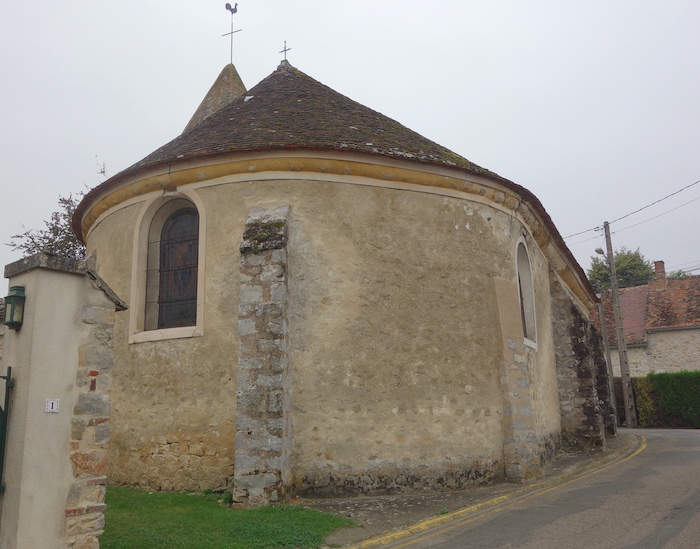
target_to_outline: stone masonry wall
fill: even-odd
[[[640,377],[652,373],[659,373],[685,371],[700,370],[700,328],[688,329],[650,331],[646,334],[647,342],[644,346],[627,346],[631,377]],[[612,360],[612,368],[615,376],[620,378],[619,358],[616,348],[611,350]]]
[[[0,500],[0,546],[9,549],[39,548],[72,549],[99,549],[98,539],[104,528],[105,492],[109,435],[111,374],[113,366],[112,344],[115,309],[123,309],[127,306],[111,291],[100,277],[81,262],[48,254],[36,254],[6,266],[5,275],[12,285],[24,286],[27,297],[22,328],[5,334],[5,346],[2,366],[12,366],[14,384],[6,460],[6,490]]]
[[[4,332],[5,328],[4,325],[0,325],[0,361],[2,358],[3,352],[4,336]],[[0,323],[4,321],[4,299],[0,297]]]
[[[551,275],[553,329],[555,333],[557,366],[557,375],[559,386],[562,421],[562,437],[566,443],[584,449],[592,449],[604,446],[605,441],[604,420],[605,413],[599,397],[599,385],[607,382],[607,378],[601,374],[600,361],[604,361],[600,344],[600,338],[594,334],[592,325],[576,307],[553,273]]]
[[[233,502],[240,506],[258,506],[277,501],[284,496],[289,480],[289,458],[291,450],[290,416],[291,412],[290,395],[291,382],[288,372],[287,340],[288,336],[286,315],[287,303],[287,228],[288,206],[270,210],[253,208],[246,224],[241,251],[241,282],[238,320],[239,350]]]
[[[86,293],[86,301],[80,321],[88,327],[88,339],[79,347],[76,383],[78,393],[71,423],[70,457],[74,478],[66,500],[66,511],[65,544],[72,549],[99,549],[98,537],[103,532],[105,504],[104,499],[107,479],[109,434],[111,373],[113,368],[112,341],[115,316],[115,305],[98,290]]]

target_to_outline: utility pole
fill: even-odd
[[[619,302],[619,298],[618,285],[609,225],[606,220],[604,224],[607,252],[607,259],[609,268],[612,297],[613,311],[616,328],[619,360],[620,364],[623,396],[625,412],[625,423],[626,427],[631,428],[637,427],[636,407],[634,400],[625,336],[623,327]]]
[[[604,345],[604,349],[606,362],[606,370],[608,382],[609,404],[610,410],[608,410],[609,419],[607,428],[609,436],[617,436],[617,426],[618,422],[616,397],[614,387],[611,354],[604,310],[602,302],[598,302],[598,309],[599,317],[601,328],[601,333]]]

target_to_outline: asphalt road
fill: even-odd
[[[476,517],[472,516],[400,541],[385,547],[413,549],[431,548],[460,549],[700,549],[700,430],[637,430],[648,440],[645,448],[623,461],[588,473],[583,476],[491,509]]]

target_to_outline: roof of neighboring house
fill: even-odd
[[[620,305],[626,344],[646,343],[646,332],[658,329],[686,328],[700,326],[700,275],[682,279],[666,279],[663,262],[656,262],[656,277],[646,285],[620,289],[619,294]],[[606,289],[601,296],[606,319],[606,326],[610,345],[617,346],[617,336],[614,320],[611,291]],[[598,317],[592,315],[595,325],[599,327]]]

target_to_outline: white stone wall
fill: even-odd
[[[640,346],[628,347],[628,358],[632,377],[642,377],[650,373],[657,373],[687,371],[700,370],[700,328],[695,329],[687,329],[652,331],[647,333],[647,346]],[[616,349],[611,349],[611,354],[614,376],[620,377],[619,355]]]

